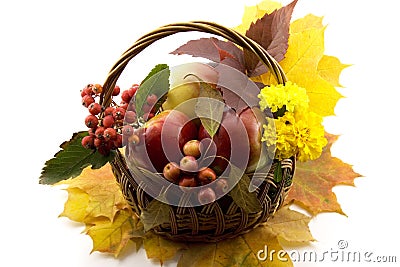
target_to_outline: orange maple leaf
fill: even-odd
[[[292,202],[299,204],[313,215],[323,212],[336,212],[345,215],[337,201],[336,195],[333,193],[332,188],[337,185],[345,185],[354,186],[354,178],[362,176],[354,171],[351,165],[345,163],[336,157],[332,157],[330,149],[333,143],[337,140],[338,136],[327,133],[325,136],[328,140],[328,144],[325,148],[320,158],[316,160],[304,162],[297,162],[296,171],[293,181],[293,185],[286,200],[287,203]]]

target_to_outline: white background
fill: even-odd
[[[85,129],[83,123],[86,112],[80,105],[79,90],[89,82],[103,82],[109,69],[123,51],[142,35],[159,26],[173,22],[193,20],[210,20],[232,27],[240,24],[244,6],[256,4],[257,1],[212,0],[192,1],[75,1],[17,0],[0,2],[0,60],[1,124],[0,247],[0,266],[158,266],[147,260],[143,250],[137,255],[129,247],[118,260],[98,253],[90,254],[92,244],[89,237],[81,233],[83,227],[64,218],[57,218],[67,197],[65,191],[37,184],[43,163],[58,151],[58,145],[69,138],[73,132]],[[330,213],[318,215],[310,224],[313,235],[319,240],[306,249],[319,252],[337,250],[338,240],[346,240],[351,251],[370,251],[377,255],[395,255],[399,263],[398,241],[400,237],[397,217],[400,180],[398,165],[399,140],[398,121],[399,76],[398,14],[394,1],[299,0],[293,16],[297,18],[310,13],[324,17],[324,23],[328,25],[326,32],[326,54],[337,56],[345,63],[354,65],[342,71],[341,82],[345,87],[339,90],[346,98],[340,100],[336,109],[337,116],[326,120],[326,128],[329,132],[342,135],[332,148],[334,155],[353,165],[355,170],[365,176],[355,180],[356,187],[341,186],[333,188],[347,217]],[[154,64],[163,62],[177,65],[181,58],[166,53],[184,43],[189,34],[163,43],[139,56],[127,70],[119,84],[123,87],[141,80]],[[342,266],[344,263],[296,263],[295,266]],[[396,264],[377,264],[370,263],[362,266],[395,266]],[[166,266],[175,266],[173,261]]]

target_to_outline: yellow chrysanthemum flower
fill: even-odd
[[[266,142],[267,146],[276,145],[275,154],[275,158],[282,160],[297,155],[297,159],[301,161],[313,160],[318,158],[321,155],[323,147],[328,143],[324,135],[324,128],[322,125],[322,117],[313,112],[287,112],[281,117],[275,119],[276,138],[271,138],[273,129],[265,125],[262,141]]]
[[[264,130],[262,140],[264,143],[265,141],[267,146],[275,146],[275,158],[280,160],[294,156],[297,152],[296,143],[296,137],[294,129],[295,120],[291,113],[286,113],[286,115],[275,120],[275,129],[271,128],[264,124]],[[272,135],[275,138],[271,138]]]
[[[296,107],[296,110],[307,109],[309,101],[307,93],[305,89],[292,82],[288,81],[285,85],[280,84],[278,85],[271,85],[266,87],[262,89],[259,95],[260,103],[260,108],[263,110],[269,107],[272,112],[276,112],[284,106],[286,110],[290,112],[294,112]]]
[[[295,125],[295,133],[297,142],[298,152],[297,156],[300,161],[314,160],[320,157],[323,148],[327,143],[325,136],[324,138],[325,133],[324,128],[322,125],[322,117],[314,112],[300,112],[294,114],[296,122]]]
[[[259,95],[260,103],[260,108],[264,110],[269,107],[272,112],[276,112],[284,107],[285,112],[283,116],[278,117],[277,119],[267,118],[267,120],[273,120],[275,124],[269,123],[264,125],[264,131],[262,140],[269,147],[275,147],[275,158],[282,160],[296,155],[298,160],[304,161],[317,159],[321,155],[323,147],[328,143],[324,136],[324,128],[322,125],[322,117],[315,113],[308,110],[309,99],[306,90],[289,81],[284,85],[274,85],[268,86],[261,90]]]

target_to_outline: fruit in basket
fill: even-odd
[[[175,110],[166,110],[146,122],[144,126],[136,131],[133,136],[138,137],[138,142],[132,142],[128,143],[129,154],[142,166],[152,171],[162,172],[166,164],[170,162],[179,162],[182,157],[182,151],[184,144],[189,141],[197,138],[197,127],[186,115],[179,111]]]
[[[198,171],[198,164],[196,158],[192,156],[184,156],[180,161],[180,169],[186,172],[193,173]]]
[[[218,178],[215,183],[215,185],[214,189],[216,194],[219,195],[225,195],[229,190],[229,185],[227,179],[223,178]]]
[[[225,111],[222,119],[220,128],[214,137],[213,140],[216,145],[217,151],[216,155],[225,158],[229,160],[231,156],[231,145],[235,145],[238,151],[242,150],[244,154],[248,151],[248,159],[246,171],[250,172],[255,170],[259,162],[262,149],[262,144],[261,140],[262,134],[262,126],[263,116],[260,110],[256,108],[247,108],[241,112],[238,117],[233,110]],[[227,161],[217,157],[210,166],[219,174],[223,172],[227,165]],[[204,127],[200,125],[199,134],[199,140],[210,137]],[[244,125],[245,133],[240,133],[240,131],[234,128],[241,124]],[[249,146],[243,150],[237,147],[244,144],[248,144]],[[245,137],[248,140],[244,140]]]
[[[201,155],[200,146],[200,141],[198,140],[190,140],[184,145],[183,150],[184,155],[188,156],[192,156],[196,158],[197,158]]]
[[[206,64],[202,63],[195,62],[177,66],[171,69],[171,73],[170,80],[171,80],[170,87],[171,88],[167,95],[167,99],[163,104],[163,109],[167,110],[175,108],[181,104],[193,98],[198,98],[200,89],[199,79],[210,84],[216,84],[218,80],[218,75],[216,71],[210,66]],[[194,114],[193,110],[194,106],[190,105],[184,108],[185,113],[190,116]]]
[[[229,160],[231,153],[231,145],[229,137],[225,128],[221,127],[212,139],[216,146],[216,156],[217,156],[210,165],[213,169],[215,169],[218,174],[220,174],[224,171],[227,166],[228,162],[225,160],[223,158]],[[199,140],[202,140],[206,138],[210,138],[210,136],[203,126],[201,124],[199,131]]]
[[[211,168],[219,175],[224,171],[228,164],[228,160],[230,160],[232,147],[231,144],[240,147],[243,140],[240,136],[244,134],[238,132],[237,127],[240,122],[239,116],[231,109],[226,109],[223,114],[220,126],[218,130],[212,139],[216,147],[216,157],[210,165]],[[198,137],[200,141],[206,138],[211,138],[209,134],[202,124],[200,125]]]
[[[215,201],[216,200],[216,196],[215,192],[212,188],[206,187],[208,188],[203,188],[199,191],[198,196],[198,200],[201,205],[204,205]]]
[[[196,180],[194,176],[186,175],[184,176],[182,176],[179,181],[179,186],[186,187],[196,187],[198,185]]]
[[[197,175],[197,178],[199,182],[203,185],[209,184],[217,179],[217,176],[215,172],[210,168],[207,167],[205,168],[200,169]]]
[[[166,164],[163,170],[163,174],[164,178],[173,183],[178,183],[180,177],[181,171],[177,163],[173,162],[170,162]]]
[[[262,126],[264,119],[264,117],[260,109],[256,108],[247,108],[239,114],[239,117],[243,123],[246,130],[249,141],[250,148],[249,155],[249,160],[247,166],[247,172],[251,172],[255,170],[259,162],[262,149],[262,144],[261,140],[262,134]]]

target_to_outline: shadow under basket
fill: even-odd
[[[254,191],[262,207],[260,211],[252,213],[246,212],[236,204],[228,194],[209,204],[195,207],[183,207],[168,205],[169,211],[169,222],[153,227],[152,231],[169,239],[178,241],[201,242],[214,242],[229,238],[232,238],[247,232],[265,222],[281,207],[291,186],[295,168],[295,158],[280,160],[274,160],[270,169],[263,179],[262,184]],[[170,24],[159,28],[138,39],[121,57],[112,68],[104,84],[100,102],[104,107],[108,107],[112,102],[112,92],[119,77],[130,60],[151,44],[160,39],[179,32],[198,31],[220,36],[253,53],[263,62],[279,83],[284,84],[286,80],[285,74],[279,65],[268,53],[264,48],[249,38],[233,30],[214,23],[197,21],[182,23]],[[125,197],[132,208],[139,216],[146,209],[153,198],[144,191],[133,176],[127,165],[124,155],[117,151],[115,159],[111,163],[112,169]],[[281,168],[282,179],[277,182],[273,179],[276,168]]]

